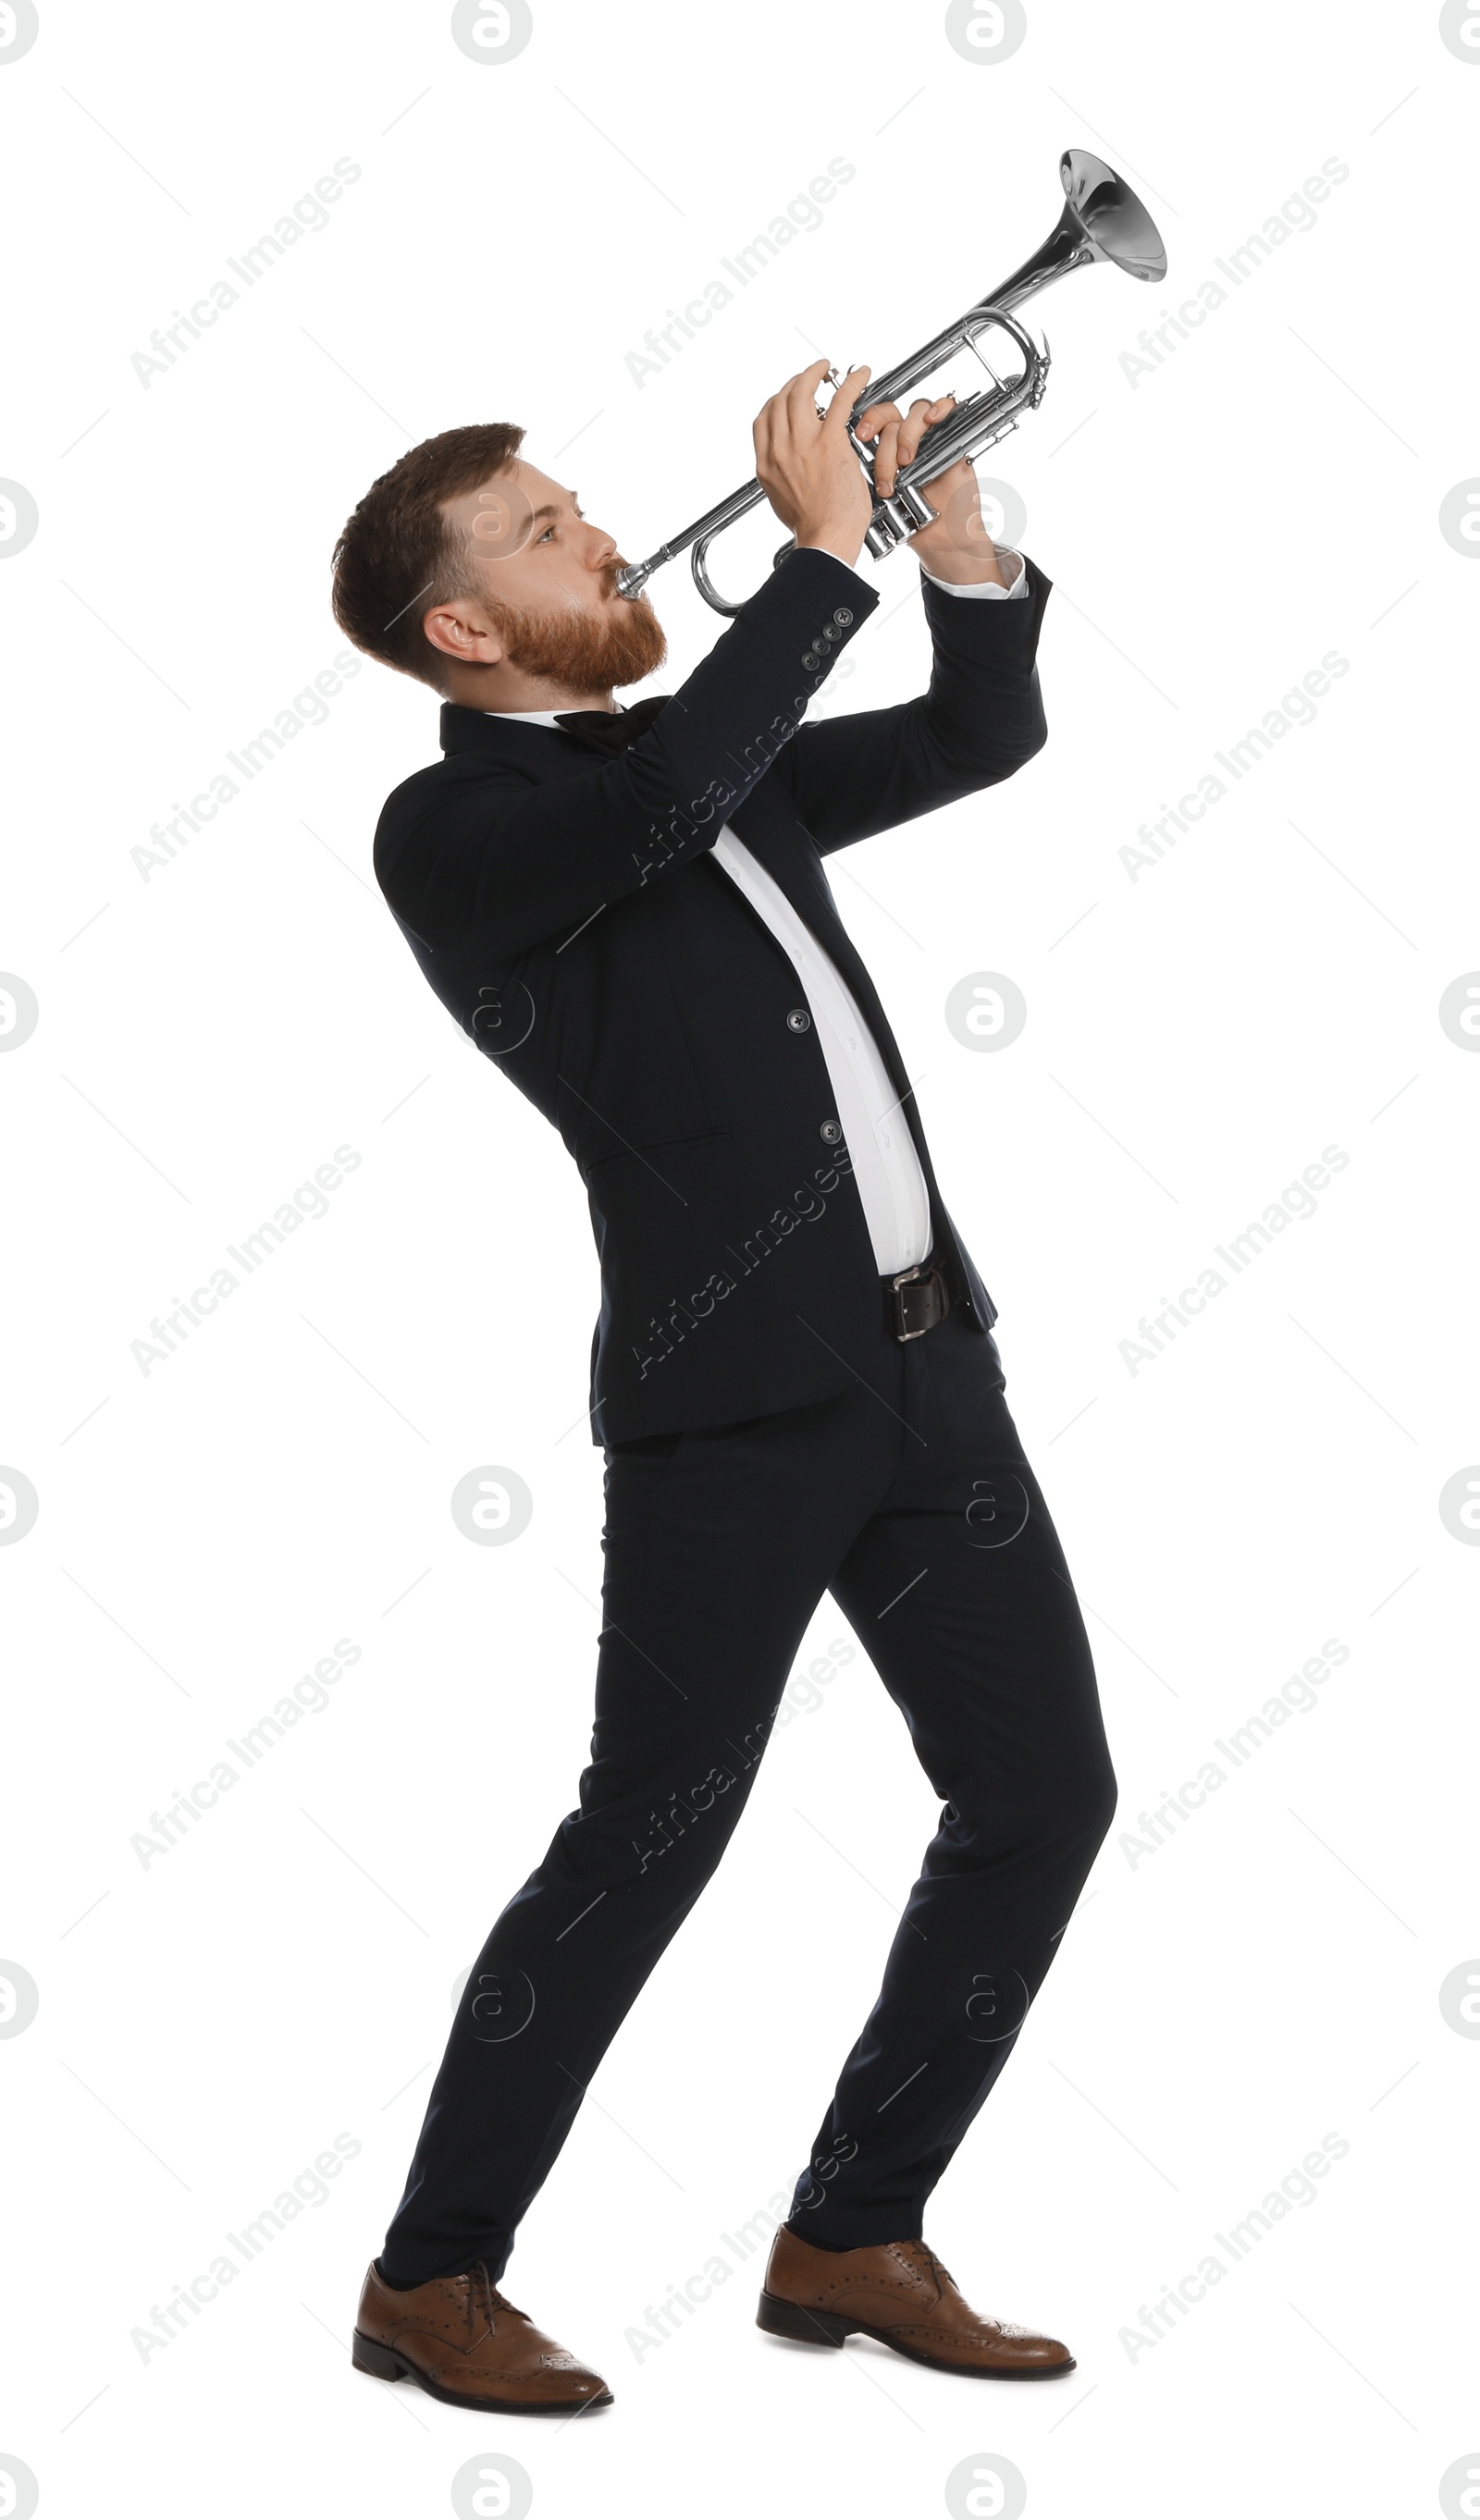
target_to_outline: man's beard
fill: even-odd
[[[667,652],[665,635],[646,597],[614,600],[599,616],[573,608],[553,616],[504,605],[484,597],[512,665],[533,678],[551,681],[577,693],[597,695],[641,681],[663,664]]]

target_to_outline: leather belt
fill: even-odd
[[[885,1331],[901,1342],[921,1336],[947,1317],[952,1305],[942,1270],[928,1260],[882,1282]]]

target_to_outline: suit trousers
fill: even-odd
[[[740,1819],[805,1631],[825,1590],[843,1612],[902,1715],[942,1812],[892,1942],[878,1997],[842,2070],[796,2185],[789,2220],[814,2242],[845,2249],[920,2236],[923,2206],[1009,2055],[1112,1817],[1116,1796],[1089,1643],[1058,1540],[1009,1411],[998,1345],[954,1311],[922,1336],[901,1343],[882,1327],[871,1372],[841,1394],[744,1421],[637,1439],[605,1451],[603,1606],[590,1764],[542,1862],[500,1913],[469,1978],[380,2264],[387,2281],[409,2286],[484,2262],[498,2282],[519,2223],[554,2163],[605,2050],[650,1972],[711,1876]]]

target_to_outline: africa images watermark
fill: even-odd
[[[130,2331],[131,2341],[146,2366],[154,2354],[173,2341],[283,2230],[288,2223],[328,2201],[332,2191],[328,2182],[363,2150],[360,2139],[343,2131],[275,2199],[239,2232],[228,2229],[224,2235],[232,2254],[221,2253],[186,2286],[177,2286],[167,2303],[152,2305],[148,2322],[137,2323]]]
[[[808,1678],[792,1677],[777,1705],[740,1737],[724,1736],[724,1747],[735,1754],[736,1766],[721,1758],[713,1761],[697,1785],[668,1790],[665,1810],[651,1809],[645,1841],[632,1840],[640,1876],[646,1874],[650,1865],[670,1851],[706,1812],[712,1811],[743,1772],[756,1766],[773,1732],[785,1729],[800,1712],[813,1712],[825,1702],[815,1683],[826,1683],[854,1659],[855,1647],[844,1639],[833,1639],[826,1654],[812,1658]]]
[[[1121,1830],[1116,1841],[1131,1870],[1166,1846],[1175,1832],[1240,1768],[1247,1764],[1295,1712],[1306,1715],[1320,1704],[1316,1689],[1350,1658],[1350,1648],[1333,1636],[1265,1702],[1261,1711],[1249,1716],[1242,1725],[1214,1739],[1213,1746],[1228,1766],[1210,1757],[1199,1765],[1196,1778],[1185,1779],[1175,1793],[1166,1791],[1157,1807],[1140,1812],[1138,1830]]]
[[[719,813],[745,796],[798,731],[802,718],[822,685],[822,677],[832,669],[835,652],[856,617],[850,606],[839,606],[816,628],[799,661],[801,673],[809,678],[809,688],[791,698],[791,714],[778,713],[753,737],[729,754],[742,775],[739,786],[726,774],[711,780],[699,796],[691,799],[687,809],[676,803],[661,809],[661,819],[651,821],[644,850],[632,849],[640,886],[666,868]]]
[[[323,669],[257,735],[238,750],[227,751],[226,760],[240,776],[234,780],[224,769],[210,778],[207,788],[193,796],[188,809],[175,799],[171,822],[153,824],[149,842],[136,843],[130,851],[131,861],[144,883],[190,845],[191,838],[284,750],[288,742],[307,727],[325,724],[330,713],[328,703],[339,696],[344,683],[360,674],[362,658],[345,650],[335,656],[332,668]]]
[[[825,1652],[810,1658],[805,1675],[798,1671],[789,1679],[778,1710],[775,1731],[784,1730],[801,1714],[815,1711],[825,1703],[821,1690],[844,1667],[854,1659],[856,1647],[844,1638],[830,1640]]]
[[[149,390],[156,377],[164,375],[247,292],[262,279],[299,239],[329,225],[329,206],[338,202],[346,186],[359,182],[363,169],[351,159],[343,156],[276,223],[240,256],[227,256],[227,267],[240,286],[223,277],[209,284],[208,292],[185,311],[175,307],[171,326],[154,330],[148,349],[133,351],[129,362],[144,390]]]
[[[157,1315],[149,1325],[149,1336],[133,1339],[129,1350],[146,1379],[156,1365],[168,1360],[192,1333],[217,1311],[222,1300],[235,1293],[247,1276],[253,1275],[304,1220],[321,1221],[329,1212],[329,1193],[340,1187],[345,1175],[358,1169],[364,1157],[348,1144],[336,1148],[332,1160],[318,1167],[311,1182],[302,1183],[277,1209],[273,1220],[263,1220],[253,1232],[243,1237],[240,1244],[228,1243],[225,1248],[242,1272],[242,1278],[222,1264],[212,1271],[207,1284],[195,1287],[188,1302],[177,1294],[171,1300],[173,1310],[162,1319]]]
[[[1213,278],[1204,279],[1175,312],[1165,312],[1161,325],[1141,331],[1137,351],[1122,351],[1118,362],[1132,391],[1138,389],[1143,379],[1151,375],[1217,310],[1297,232],[1308,232],[1318,223],[1316,204],[1325,202],[1333,187],[1345,183],[1352,170],[1333,155],[1253,233],[1226,257],[1214,256],[1215,267],[1231,285],[1227,289]]]
[[[624,2331],[625,2341],[637,2363],[675,2333],[733,2272],[774,2236],[775,2230],[790,2210],[790,2195],[778,2191],[733,2232],[722,2231],[718,2237],[727,2255],[715,2251],[682,2285],[673,2285],[663,2303],[645,2306],[644,2324],[630,2324]]]
[[[716,1303],[728,1297],[803,1222],[817,1222],[828,1212],[827,1197],[853,1174],[850,1159],[842,1152],[833,1164],[814,1168],[813,1185],[804,1183],[789,1194],[789,1204],[779,1205],[768,1220],[743,1238],[740,1250],[726,1245],[739,1267],[739,1277],[722,1268],[711,1272],[703,1286],[689,1295],[687,1307],[670,1294],[665,1315],[650,1317],[646,1335],[650,1342],[646,1354],[632,1348],[640,1381],[646,1379],[650,1368],[665,1361],[687,1337],[680,1317],[690,1332],[714,1313]]]
[[[736,291],[749,285],[799,234],[819,228],[823,222],[823,205],[833,200],[839,187],[853,181],[857,169],[845,158],[835,156],[819,175],[742,248],[733,256],[721,256],[721,267],[737,285],[734,290],[717,276],[703,284],[701,294],[692,298],[681,312],[669,307],[667,326],[645,333],[643,351],[627,351],[624,363],[636,388],[642,390],[650,377],[659,375],[675,354],[735,298]]]
[[[1254,1220],[1213,1249],[1231,1273],[1228,1278],[1211,1265],[1201,1269],[1195,1285],[1184,1286],[1175,1302],[1164,1293],[1159,1300],[1162,1308],[1155,1317],[1143,1316],[1138,1324],[1138,1337],[1121,1339],[1118,1351],[1133,1379],[1145,1364],[1156,1360],[1177,1337],[1179,1325],[1184,1329],[1207,1308],[1208,1301],[1225,1291],[1233,1277],[1243,1274],[1292,1220],[1309,1221],[1317,1212],[1317,1193],[1329,1187],[1332,1175],[1347,1169],[1351,1155],[1334,1143],[1323,1148],[1320,1160],[1307,1165],[1298,1181],[1292,1183]]]
[[[1241,739],[1212,756],[1227,775],[1227,783],[1211,770],[1197,777],[1196,789],[1179,797],[1175,810],[1162,799],[1161,818],[1154,826],[1145,821],[1138,829],[1140,847],[1130,842],[1119,847],[1118,860],[1133,885],[1144,871],[1161,860],[1197,822],[1260,762],[1294,726],[1310,726],[1318,715],[1317,704],[1350,671],[1350,660],[1333,648],[1281,697],[1278,706],[1266,710],[1259,725],[1249,727]]]
[[[221,1757],[186,1791],[176,1788],[166,1809],[152,1812],[149,1830],[134,1831],[129,1843],[143,1870],[171,1851],[249,1770],[259,1764],[307,1713],[320,1714],[331,1704],[330,1688],[362,1658],[362,1647],[345,1636],[278,1700],[272,1712],[262,1715],[238,1737],[228,1735],[225,1745],[239,1765]]]
[[[698,1782],[685,1789],[668,1788],[665,1810],[650,1810],[645,1842],[635,1837],[631,1840],[639,1877],[646,1875],[650,1865],[680,1843],[707,1813],[723,1807],[723,1798],[744,1772],[758,1765],[780,1713],[780,1703],[755,1721],[737,1742],[733,1735],[723,1736],[724,1748],[734,1753],[735,1763],[716,1757]]]
[[[1139,2306],[1139,2325],[1127,2323],[1118,2330],[1119,2339],[1131,2362],[1168,2336],[1177,2322],[1239,2263],[1253,2252],[1266,2234],[1297,2208],[1303,2209],[1319,2200],[1317,2182],[1351,2151],[1348,2139],[1334,2131],[1323,2137],[1320,2147],[1308,2152],[1299,2166],[1288,2171],[1278,2184],[1228,2230],[1212,2233],[1218,2252],[1210,2252],[1175,2287],[1167,2286],[1156,2304]]]

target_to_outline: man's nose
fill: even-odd
[[[617,546],[613,537],[604,529],[596,528],[594,532],[589,557],[589,564],[593,569],[604,570],[609,568],[616,560]]]

